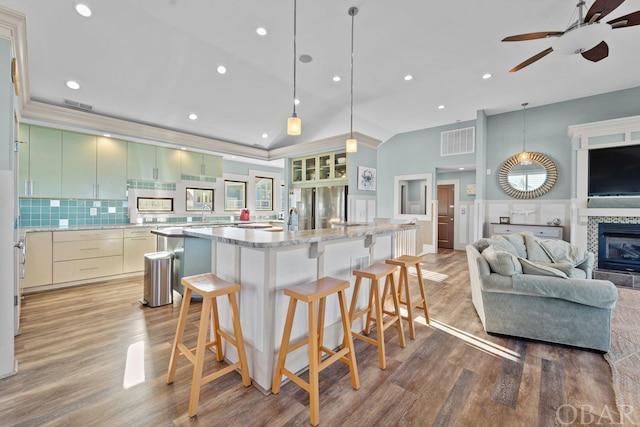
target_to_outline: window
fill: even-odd
[[[256,211],[264,210],[269,211],[273,210],[273,179],[264,177],[255,177],[255,188],[256,194],[255,201]]]
[[[225,181],[225,203],[224,210],[237,210],[242,209],[246,207],[246,183],[239,181]]]
[[[200,211],[204,210],[213,211],[213,189],[186,188],[186,202],[185,206],[187,211]]]

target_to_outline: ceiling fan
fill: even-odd
[[[502,42],[523,41],[553,37],[559,37],[553,46],[546,49],[512,68],[509,72],[515,72],[537,61],[552,52],[556,51],[567,54],[575,54],[580,53],[584,58],[593,62],[597,62],[607,57],[609,52],[608,46],[604,39],[610,30],[640,25],[640,10],[603,23],[601,19],[608,15],[621,5],[626,0],[596,0],[586,13],[585,0],[579,0],[570,25],[566,30],[528,33],[506,37]]]

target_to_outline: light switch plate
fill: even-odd
[[[89,211],[90,216],[96,216],[97,214],[97,208],[93,207],[91,208],[90,209],[90,213]]]

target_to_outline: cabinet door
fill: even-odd
[[[31,197],[42,197],[59,198],[61,194],[62,160],[62,132],[59,130],[44,128],[34,125],[30,126],[29,171],[32,188]]]
[[[294,159],[292,161],[291,174],[291,178],[292,182],[302,182],[303,178],[303,168],[302,159]]]
[[[146,181],[154,181],[154,171],[156,164],[156,147],[151,145],[131,142],[128,142],[127,153],[127,175],[128,179]]]
[[[221,156],[219,156],[204,154],[203,157],[204,170],[204,174],[209,177],[222,177],[223,165],[223,161]]]
[[[97,153],[96,182],[98,186],[97,197],[101,199],[116,199],[121,200],[126,198],[126,165],[127,143],[123,141],[115,139],[102,137],[97,137]]]
[[[19,123],[18,138],[19,143],[18,147],[19,165],[19,197],[30,196],[30,183],[29,168],[30,152],[29,154],[30,146],[29,140],[30,126],[25,124]]]
[[[203,170],[203,154],[199,153],[186,151],[181,151],[181,173],[187,175],[197,176],[204,175]]]
[[[52,283],[52,232],[28,232],[26,236],[25,271],[23,286],[25,288],[50,284]]]
[[[158,172],[157,180],[163,182],[179,182],[181,173],[181,150],[173,149],[162,147],[156,147],[156,165]]]
[[[150,234],[146,236],[124,238],[123,273],[127,273],[144,271],[144,254],[156,251],[156,237]]]
[[[96,172],[96,137],[89,135],[72,132],[63,131],[62,138],[62,163],[63,167],[62,174],[62,197],[67,198],[73,198],[90,199],[95,198]]]
[[[333,155],[329,154],[319,156],[319,166],[318,164],[319,172],[319,179],[322,180],[333,179],[332,167],[333,159]]]

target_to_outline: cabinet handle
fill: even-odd
[[[129,240],[147,240],[147,238],[145,237],[140,237],[136,238],[129,238]]]
[[[158,169],[159,168],[155,167],[153,169],[153,178],[154,180],[158,180]]]
[[[79,270],[81,271],[96,270],[100,268],[101,267],[89,267],[87,268],[80,268]]]
[[[99,248],[80,248],[80,251],[86,251],[99,250]]]

